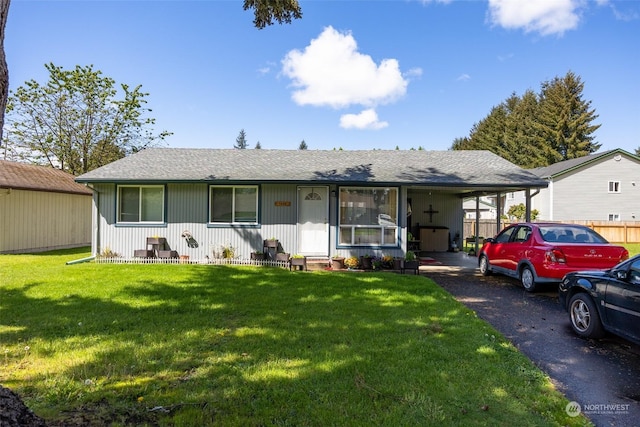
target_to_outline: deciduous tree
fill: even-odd
[[[157,145],[172,133],[164,131],[156,134],[151,130],[156,120],[146,116],[151,110],[145,107],[148,93],[142,92],[140,84],[133,88],[121,83],[119,90],[113,78],[105,77],[91,66],[77,66],[72,70],[65,70],[51,63],[44,66],[49,72],[49,80],[43,85],[31,79],[9,96],[7,110],[6,143],[16,158],[38,164],[47,164],[78,175],[106,164],[147,147]]]
[[[259,29],[263,29],[267,26],[272,25],[275,21],[279,23],[291,23],[293,19],[300,19],[302,16],[302,10],[297,0],[244,0],[243,10],[254,9],[254,26]]]

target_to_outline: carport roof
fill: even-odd
[[[370,151],[326,150],[203,149],[166,148],[150,148],[79,176],[76,181],[87,183],[110,182],[116,183],[137,182],[151,183],[172,182],[200,182],[224,184],[255,183],[317,183],[400,185],[431,187],[454,187],[460,190],[499,189],[509,190],[546,187],[546,181],[488,151],[374,150]]]

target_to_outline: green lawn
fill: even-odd
[[[591,425],[582,417],[571,418],[564,412],[568,401],[554,389],[548,378],[497,332],[425,277],[384,273],[291,272],[283,268],[188,265],[116,265],[87,263],[65,266],[65,262],[90,255],[82,251],[68,251],[37,255],[0,255],[0,383],[20,393],[30,408],[49,421],[98,425],[229,426],[295,425],[300,426],[443,426],[483,425],[556,426]]]

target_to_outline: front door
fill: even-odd
[[[328,187],[298,187],[298,240],[299,252],[304,255],[323,256],[328,256],[329,238],[329,192]]]

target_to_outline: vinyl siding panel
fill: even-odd
[[[3,189],[0,195],[0,253],[35,252],[57,249],[86,246],[90,245],[91,239],[91,220],[92,204],[90,195],[84,195],[46,192],[41,191],[11,190]]]
[[[576,171],[557,177],[553,183],[553,220],[607,220],[609,214],[615,213],[620,215],[620,221],[635,221],[640,214],[640,164],[623,155],[618,162],[611,157]],[[620,181],[620,193],[610,193],[608,187],[608,181]]]

